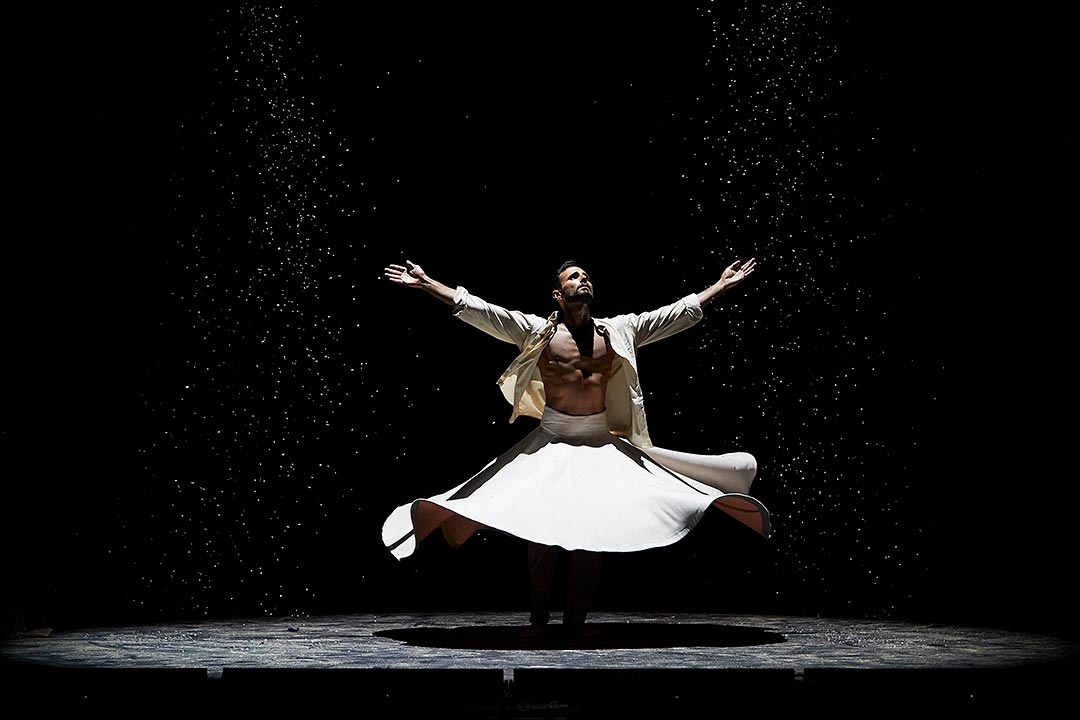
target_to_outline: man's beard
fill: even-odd
[[[581,303],[586,305],[590,305],[593,299],[593,294],[591,289],[585,290],[584,293],[580,287],[574,295],[564,296],[564,301],[571,303]]]

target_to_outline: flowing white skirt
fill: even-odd
[[[605,552],[629,552],[673,544],[693,529],[710,506],[718,508],[767,538],[770,533],[770,516],[763,503],[747,494],[758,467],[752,455],[741,452],[713,455],[700,455],[657,448],[641,449],[609,433],[605,414],[573,416],[546,408],[539,426],[467,481],[439,495],[417,499],[394,509],[381,529],[384,543],[399,560],[412,554],[420,541],[439,528],[450,545],[457,548],[481,528],[490,528],[527,540],[572,550],[581,549]]]

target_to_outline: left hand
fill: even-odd
[[[720,281],[724,289],[728,289],[738,284],[754,271],[755,258],[752,258],[747,261],[737,261],[728,266],[723,272]]]

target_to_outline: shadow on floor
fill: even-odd
[[[502,650],[573,649],[632,649],[688,647],[736,647],[772,644],[785,642],[785,637],[779,633],[758,628],[707,624],[615,623],[589,623],[587,627],[597,634],[583,638],[573,634],[558,624],[549,625],[543,637],[535,638],[521,637],[527,626],[470,626],[451,628],[417,627],[377,631],[374,635],[400,641],[412,646],[458,649]]]

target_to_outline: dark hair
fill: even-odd
[[[553,276],[555,284],[555,288],[561,288],[561,273],[569,267],[579,266],[579,263],[575,260],[566,260],[558,267]]]

